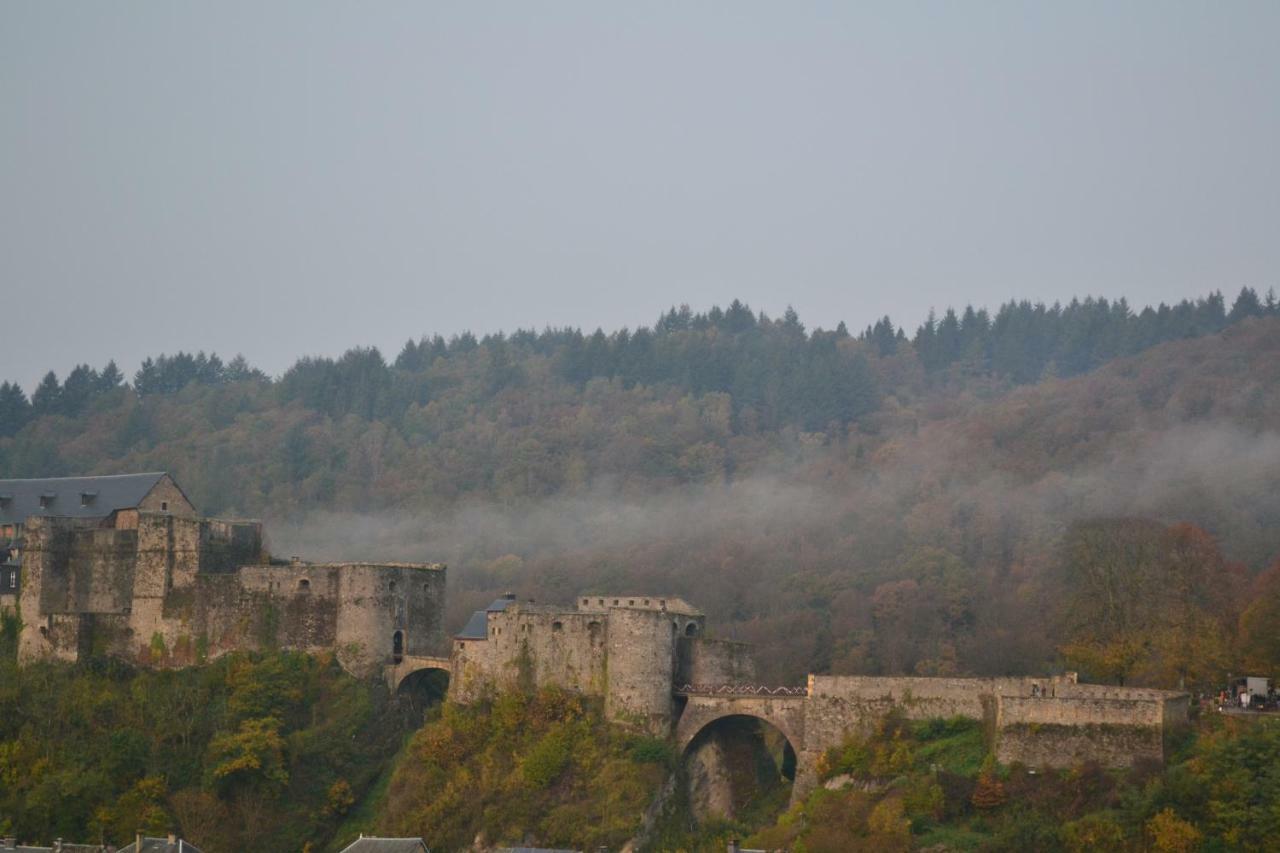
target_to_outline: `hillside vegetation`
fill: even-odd
[[[388,704],[386,692],[346,676],[332,659],[289,653],[226,656],[204,666],[174,671],[139,671],[106,660],[75,666],[53,663],[16,667],[16,621],[6,617],[0,637],[0,836],[49,842],[54,838],[125,845],[139,830],[161,835],[178,829],[210,853],[267,849],[284,850],[323,849],[349,810],[369,791],[409,730],[406,718]]]
[[[510,691],[468,708],[447,703],[414,737],[398,761],[389,788],[371,828],[381,833],[430,838],[434,848],[460,850],[478,838],[495,845],[518,846],[532,838],[542,845],[592,850],[604,846],[616,850],[640,832],[644,813],[674,765],[674,753],[666,741],[638,735],[605,721],[601,703],[559,690],[546,689],[533,694]]]

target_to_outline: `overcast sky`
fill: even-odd
[[[8,2],[0,5],[0,372],[30,389],[44,371],[116,358],[130,374],[144,355],[198,349],[237,354],[276,374],[302,354],[337,354],[352,345],[378,344],[392,358],[407,337],[554,325],[633,327],[684,301],[699,309],[741,298],[773,315],[792,303],[809,326],[865,325],[884,313],[913,329],[931,307],[1100,294],[1142,304],[1280,281],[1280,3],[764,3],[185,3]]]

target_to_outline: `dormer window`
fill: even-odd
[[[80,505],[83,507],[87,507],[93,504],[97,497],[98,492],[94,491],[84,491],[80,493]]]
[[[56,493],[51,492],[47,492],[40,495],[39,502],[41,508],[47,508],[51,506],[56,498]]]
[[[13,495],[9,493],[0,493],[0,507],[8,507],[11,503],[13,499]]]

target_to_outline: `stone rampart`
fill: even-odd
[[[489,613],[487,617],[487,637],[483,639],[455,640],[451,657],[453,673],[449,695],[457,701],[470,702],[489,691],[527,686],[531,687],[556,686],[600,696],[605,690],[606,621],[600,615],[521,603],[501,612]]]
[[[679,636],[678,641],[678,658],[680,666],[675,678],[676,685],[716,685],[750,683],[756,678],[756,670],[750,644],[697,637]]]
[[[123,529],[58,518],[31,518],[23,558],[22,611],[25,617],[19,644],[19,660],[54,658],[74,661],[88,654],[107,654],[149,666],[182,666],[238,649],[289,648],[310,651],[334,651],[345,669],[360,676],[377,674],[394,652],[430,654],[443,649],[444,567],[435,564],[365,563],[243,565],[261,559],[261,526],[255,522],[225,522],[132,511]]]

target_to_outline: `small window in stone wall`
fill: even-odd
[[[696,635],[698,631],[698,627],[696,623],[691,622],[686,625],[685,632],[685,636],[692,637]]]
[[[558,621],[554,621],[552,624],[552,632],[558,633],[563,630],[563,626],[562,622]]]
[[[168,502],[166,501],[162,501],[161,504],[161,510],[164,511],[168,511]]]
[[[393,593],[397,590],[397,584],[395,580],[391,580],[389,583],[389,591]]]
[[[588,623],[588,629],[591,640],[593,644],[599,642],[601,638],[601,623],[597,621],[592,621]]]
[[[298,583],[298,590],[302,592],[308,592],[310,589],[310,581],[306,578],[301,578]]]

